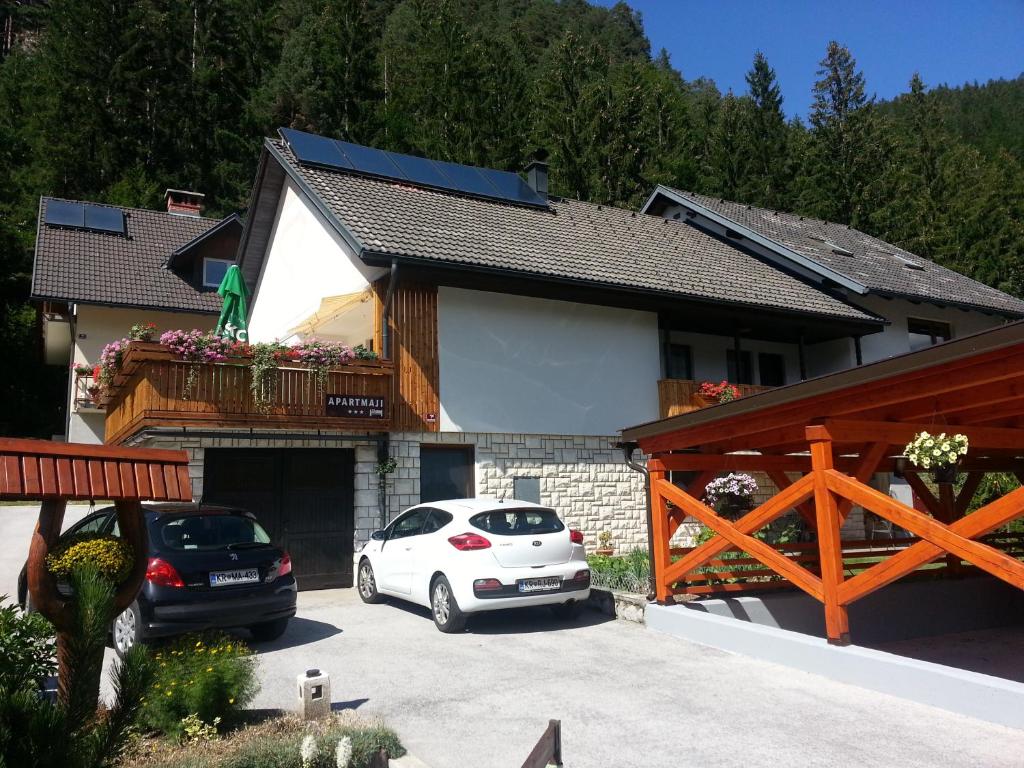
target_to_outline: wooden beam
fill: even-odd
[[[794,505],[811,497],[813,492],[811,479],[802,478],[742,517],[736,522],[734,527],[738,533],[746,535],[755,532],[783,514]],[[705,542],[671,565],[666,574],[669,583],[674,583],[732,546],[732,542],[719,534]]]
[[[816,599],[822,600],[821,581],[806,569],[790,560],[768,544],[739,531],[734,524],[717,515],[714,511],[686,494],[674,486],[662,480],[656,484],[658,493],[685,510],[739,549],[749,554],[802,589]],[[670,575],[678,573],[678,569],[662,572]]]
[[[927,510],[935,517],[939,508],[939,501],[921,479],[916,472],[905,472],[904,477],[908,484],[924,505]]]
[[[826,419],[823,423],[835,440],[842,442],[886,442],[890,445],[899,445],[908,443],[918,433],[924,431],[932,432],[963,433],[969,438],[972,450],[989,448],[993,449],[1018,450],[1024,455],[1024,430],[969,425],[913,423]]]
[[[828,430],[822,427],[812,426],[807,428],[807,437],[810,442],[813,468],[812,473],[817,523],[817,533],[827,639],[830,644],[850,645],[850,635],[847,610],[839,601],[839,590],[844,579],[843,558],[840,537],[841,520],[836,500],[828,486],[826,472],[838,472],[833,469],[832,437]]]
[[[649,487],[651,508],[652,544],[651,563],[655,584],[655,596],[658,603],[666,604],[671,598],[669,587],[670,583],[665,579],[665,573],[671,563],[670,546],[671,533],[669,529],[668,509],[663,494],[657,489],[668,484],[664,467],[656,458],[648,461]]]
[[[922,541],[847,580],[840,589],[840,602],[848,604],[898,579],[948,551],[1018,588],[1024,589],[1024,564],[989,546],[972,540],[1024,514],[1024,488],[1020,488],[949,526],[943,524],[838,472],[832,471],[825,474],[829,488],[921,537]]]
[[[816,525],[816,519],[813,505],[804,501],[795,504],[794,507],[808,525],[814,528]],[[771,481],[775,484],[780,492],[792,486],[793,482],[784,472],[778,471],[770,471],[766,473]]]
[[[871,444],[866,451],[862,451],[862,460],[852,476],[859,482],[866,483],[878,470],[879,466],[889,450],[887,443],[879,442]],[[845,521],[853,507],[853,503],[847,499],[841,499],[838,505],[838,511],[841,521]]]
[[[956,519],[963,517],[966,513],[980,484],[984,477],[984,472],[975,472],[966,473],[965,482],[956,500],[955,509],[955,515]]]

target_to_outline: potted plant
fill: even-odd
[[[613,536],[612,532],[608,530],[603,530],[598,536],[598,546],[594,554],[605,556],[610,556],[614,554],[614,547],[611,543]]]
[[[87,377],[93,375],[93,367],[85,363],[73,363],[71,367],[77,377]]]
[[[146,323],[141,323],[131,326],[128,337],[130,341],[148,342],[152,342],[156,331],[156,324],[151,322]]]
[[[696,394],[697,398],[701,401],[701,405],[705,406],[729,402],[740,397],[741,395],[739,388],[724,380],[716,384],[709,381],[703,381],[699,386]]]
[[[904,452],[907,458],[913,465],[930,471],[935,482],[941,484],[951,484],[956,481],[962,457],[967,454],[969,443],[967,436],[959,433],[948,435],[944,432],[936,435],[923,431],[916,434],[906,447]]]
[[[93,533],[81,533],[63,539],[46,557],[47,570],[56,578],[58,591],[65,596],[71,595],[71,577],[76,568],[84,566],[95,567],[99,575],[115,586],[125,581],[130,574],[134,563],[134,552],[129,544],[118,537]]]
[[[757,491],[757,484],[753,477],[744,473],[731,473],[713,480],[705,486],[704,497],[707,504],[715,509],[721,516],[731,519],[740,517],[751,509],[754,495]]]

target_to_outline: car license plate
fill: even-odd
[[[561,586],[561,579],[558,577],[549,577],[545,578],[523,579],[518,581],[518,591],[522,593],[527,593],[558,590]]]
[[[257,568],[251,568],[228,571],[214,572],[209,573],[210,583],[211,587],[238,584],[254,583],[259,581],[259,572]]]

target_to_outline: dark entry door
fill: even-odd
[[[266,528],[274,541],[287,549],[291,555],[299,589],[353,586],[352,566],[354,526],[354,452],[350,449],[206,449],[205,458],[203,502],[232,505],[252,511]]]

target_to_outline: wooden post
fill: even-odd
[[[655,586],[655,597],[658,603],[665,604],[670,600],[669,586],[664,580],[664,574],[671,562],[669,547],[670,533],[670,525],[667,504],[660,492],[660,481],[666,480],[667,474],[663,464],[657,458],[651,458],[648,463],[650,483],[652,530],[652,543],[651,564]]]
[[[844,578],[840,533],[841,522],[835,497],[828,487],[825,473],[833,468],[832,437],[824,426],[811,426],[806,429],[807,438],[811,444],[812,473],[814,477],[815,502],[822,589],[824,600],[827,638],[829,643],[835,645],[850,645],[847,608],[839,602],[838,592]]]
[[[956,520],[956,497],[952,483],[938,483],[939,501],[938,509],[941,513],[939,520],[947,525],[951,525]],[[945,575],[949,578],[960,578],[964,575],[961,557],[948,552],[945,558],[947,570]]]

